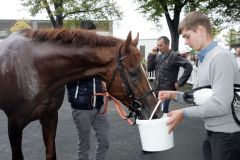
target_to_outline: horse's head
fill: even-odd
[[[132,111],[136,113],[139,118],[144,119],[148,119],[150,116],[154,108],[157,103],[157,100],[152,90],[148,80],[142,63],[141,62],[141,56],[140,52],[137,47],[138,42],[139,38],[139,35],[137,35],[136,39],[132,40],[131,32],[129,32],[128,36],[125,42],[122,43],[119,47],[119,52],[116,57],[116,62],[112,74],[111,72],[112,77],[108,83],[108,92],[118,99]],[[158,109],[155,114],[154,119],[163,115],[160,109]]]

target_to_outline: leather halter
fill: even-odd
[[[119,52],[118,56],[116,69],[114,71],[112,77],[108,86],[107,85],[107,90],[109,91],[116,76],[116,74],[119,70],[120,76],[126,87],[125,87],[127,91],[128,96],[131,101],[131,103],[129,107],[130,112],[128,116],[127,115],[127,119],[133,117],[134,117],[136,121],[136,118],[141,118],[141,111],[142,105],[140,101],[153,92],[155,90],[151,90],[142,96],[138,98],[136,97],[135,96],[127,78],[127,76],[126,74],[122,63],[123,61],[127,56],[127,55],[122,56],[121,49],[122,48],[121,46]]]

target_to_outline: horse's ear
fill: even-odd
[[[137,47],[137,46],[139,39],[139,33],[138,31],[137,36],[133,41],[132,44]]]
[[[125,45],[125,51],[127,51],[132,42],[132,38],[131,31],[130,31],[127,37]]]

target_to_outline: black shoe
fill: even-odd
[[[154,153],[154,152],[142,150],[142,154],[149,154]]]

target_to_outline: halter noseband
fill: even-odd
[[[122,79],[126,87],[127,92],[128,96],[131,100],[131,104],[129,108],[130,112],[128,116],[126,117],[127,119],[133,117],[134,117],[136,121],[136,118],[138,118],[140,119],[141,113],[141,109],[142,105],[140,101],[141,100],[143,99],[154,91],[156,90],[151,90],[142,96],[138,98],[135,97],[133,92],[132,88],[131,88],[128,80],[122,63],[125,58],[127,57],[126,55],[121,57],[121,48],[120,46],[117,62],[117,66],[113,73],[113,75],[108,86],[107,85],[107,89],[108,91],[111,87],[114,80],[116,76],[117,71],[119,71],[121,79]]]

